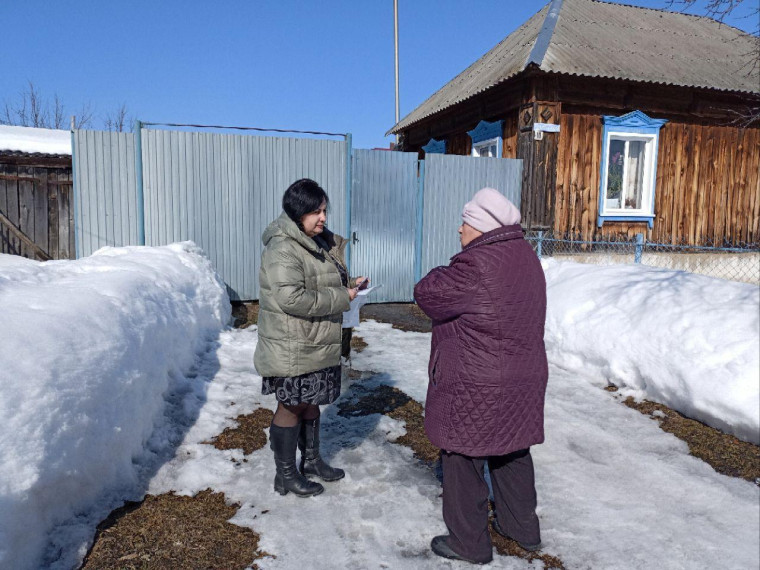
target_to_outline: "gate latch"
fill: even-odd
[[[359,242],[359,238],[357,236],[357,232],[353,231],[355,232],[352,232],[352,245],[354,245],[358,243]]]

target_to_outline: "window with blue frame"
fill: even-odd
[[[476,127],[468,133],[472,140],[472,156],[479,157],[501,157],[502,153],[502,145],[503,121],[489,122],[485,121],[481,121]]]
[[[655,189],[659,130],[668,121],[660,119],[653,119],[638,110],[619,117],[611,116],[603,116],[603,137],[598,226],[602,226],[605,221],[646,221],[651,228],[654,219]]]

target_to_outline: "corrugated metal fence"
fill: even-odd
[[[261,235],[268,224],[281,213],[282,192],[294,180],[306,177],[314,179],[330,192],[331,206],[330,225],[338,234],[346,233],[346,155],[345,144],[339,141],[151,130],[143,131],[142,147],[145,211],[146,245],[159,245],[191,239],[205,251],[231,290],[233,298],[258,299],[258,274],[261,257]]]
[[[161,245],[191,239],[203,249],[227,284],[233,299],[258,299],[258,271],[262,246],[260,237],[265,227],[280,213],[282,192],[294,179],[311,177],[331,192],[331,228],[342,234],[346,232],[346,145],[341,141],[236,135],[142,129],[141,142],[145,245]],[[74,131],[74,144],[77,256],[85,256],[104,246],[140,245],[134,133]]]
[[[89,255],[101,247],[131,245],[138,244],[137,203],[137,189],[135,169],[135,143],[134,134],[80,130],[74,132],[73,161],[76,258]]]
[[[436,266],[448,264],[449,258],[461,250],[457,229],[461,224],[461,214],[463,206],[480,188],[489,187],[497,189],[519,207],[521,196],[521,184],[522,160],[495,158],[479,158],[475,161],[472,157],[450,155],[432,154],[425,158],[424,199],[422,235],[421,277]]]
[[[232,299],[258,299],[258,273],[262,248],[260,237],[264,227],[280,214],[282,193],[292,181],[305,177],[314,179],[328,191],[330,198],[329,226],[335,233],[356,238],[352,251],[351,270],[354,275],[367,275],[383,287],[373,297],[373,301],[409,301],[420,272],[445,263],[459,248],[456,231],[462,206],[478,188],[489,185],[498,188],[519,205],[521,160],[475,158],[435,155],[419,162],[415,153],[355,150],[349,163],[350,137],[342,141],[141,129],[139,134],[75,130],[73,140],[77,257],[88,255],[103,246],[139,245],[143,234],[145,245],[160,245],[191,239],[206,252],[227,285]]]
[[[478,189],[488,186],[499,189],[516,204],[520,202],[522,161],[513,159],[477,158],[449,155],[429,154],[424,161],[417,161],[417,153],[359,150],[354,150],[352,159],[353,167],[352,202],[353,274],[369,276],[374,284],[384,286],[372,295],[375,302],[412,301],[414,284],[433,267],[448,264],[450,258],[461,249],[457,230],[461,222],[462,207]]]
[[[411,300],[415,281],[415,243],[417,219],[418,169],[418,158],[416,153],[363,150],[354,150],[352,158],[353,181],[351,190],[352,204],[352,273],[357,276],[362,275],[370,277],[373,284],[383,286],[371,294],[374,302],[402,301]]]

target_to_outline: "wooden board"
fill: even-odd
[[[8,223],[22,232],[32,245],[27,244],[6,227],[0,227],[0,252],[32,258],[40,256],[37,248],[47,256],[54,259],[74,258],[73,246],[74,238],[73,213],[70,207],[72,195],[72,176],[71,169],[65,166],[37,166],[19,160],[12,164],[0,162],[0,210],[8,219]]]

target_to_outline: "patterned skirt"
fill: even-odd
[[[278,401],[286,405],[294,406],[300,404],[323,405],[332,403],[339,397],[341,385],[341,366],[337,365],[294,377],[264,377],[262,383],[262,395],[275,394]]]

